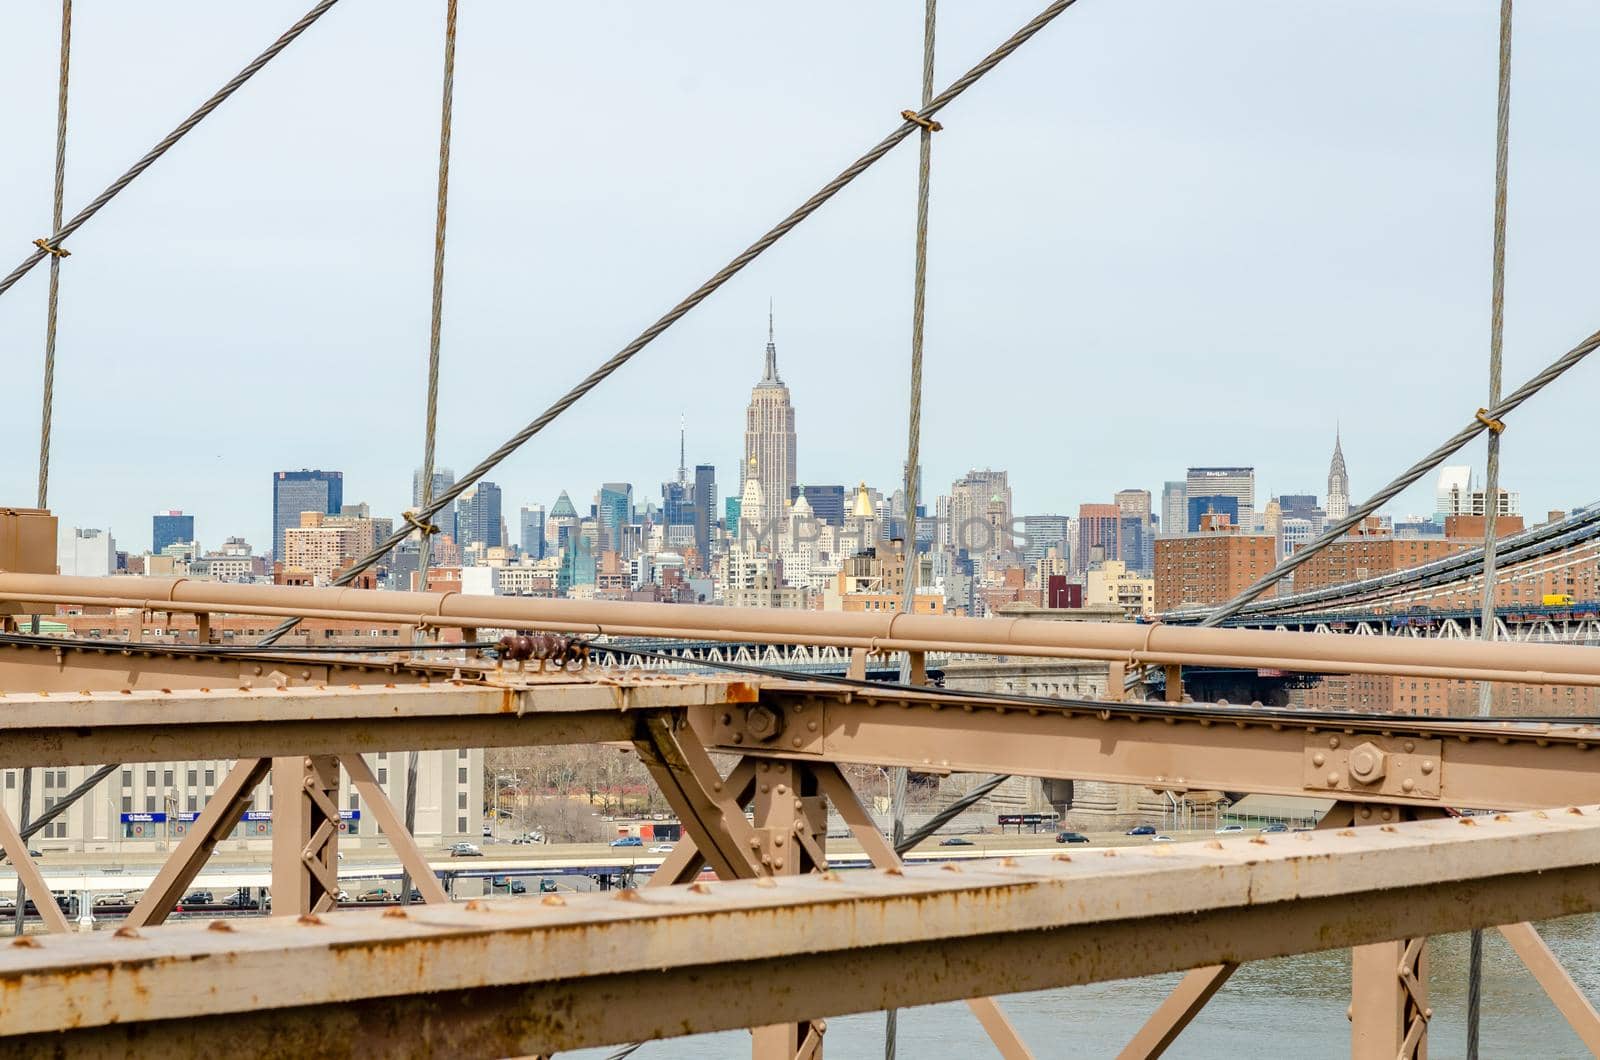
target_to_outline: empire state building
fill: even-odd
[[[769,340],[766,346],[764,375],[753,389],[746,420],[745,457],[741,470],[741,490],[746,477],[754,475],[761,486],[768,518],[784,518],[790,498],[790,489],[796,480],[796,447],[795,414],[790,402],[789,390],[778,375],[772,316],[769,308]]]

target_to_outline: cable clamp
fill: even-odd
[[[1498,419],[1491,418],[1488,414],[1488,410],[1484,408],[1479,408],[1476,412],[1475,417],[1478,421],[1485,425],[1491,432],[1497,435],[1501,434],[1505,429],[1505,423]]]
[[[403,516],[406,523],[424,535],[432,535],[437,534],[441,531],[438,526],[421,520],[414,511],[404,511]]]
[[[71,255],[71,252],[59,245],[52,245],[47,238],[42,237],[34,240],[34,245],[49,255],[58,258],[64,258]]]
[[[922,117],[913,110],[902,110],[901,115],[904,120],[919,126],[930,132],[942,131],[943,127],[941,123],[933,119]]]

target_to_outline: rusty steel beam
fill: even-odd
[[[1523,683],[1600,686],[1600,659],[1582,646],[1497,643],[1492,645],[1403,638],[1361,638],[1342,635],[1153,625],[981,619],[899,613],[846,613],[617,602],[470,596],[457,593],[401,593],[372,590],[244,585],[147,578],[91,578],[0,572],[0,600],[44,606],[56,603],[135,608],[160,612],[217,612],[475,628],[548,628],[585,633],[833,645],[882,651],[949,651],[1089,659],[1128,664],[1262,666],[1301,672],[1394,674]]]
[[[1160,789],[1233,791],[1331,798],[1360,803],[1496,809],[1534,808],[1600,800],[1600,730],[1592,726],[1436,723],[1423,719],[1323,720],[1316,715],[1253,717],[1246,710],[1224,715],[1199,707],[1150,715],[1147,706],[1068,701],[1022,705],[1004,700],[953,702],[948,698],[907,690],[850,690],[774,682],[761,688],[761,708],[778,712],[777,724],[762,716],[751,726],[749,708],[690,712],[707,746],[720,751],[946,772],[1003,773],[1026,776],[1125,783]]]
[[[813,875],[561,898],[561,902],[486,901],[384,914],[356,910],[308,922],[282,917],[232,921],[230,932],[179,922],[120,938],[105,934],[44,937],[34,947],[0,947],[0,978],[10,1003],[0,1008],[0,1049],[19,1057],[100,1051],[131,1055],[284,1054],[335,1041],[359,1042],[364,1056],[495,1055],[538,1053],[957,999],[985,993],[1028,991],[1594,911],[1600,907],[1600,806],[1573,811],[1506,814],[1465,825],[1456,819],[1157,847],[1108,850],[968,867]]]
[[[234,687],[146,692],[71,694],[54,693],[0,694],[0,767],[59,765],[372,752],[416,748],[492,747],[627,741],[635,734],[637,713],[753,700],[757,692],[748,682],[711,678],[586,678],[570,675],[501,686],[450,681],[396,686],[249,688]]]
[[[1587,1048],[1596,1055],[1600,1055],[1600,1017],[1593,1004],[1577,985],[1532,924],[1521,922],[1499,926],[1499,931]]]

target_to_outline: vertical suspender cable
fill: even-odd
[[[426,511],[432,504],[443,291],[453,91],[458,0],[447,0],[438,169],[431,317],[425,422],[425,437],[421,489],[421,510]],[[416,805],[416,787],[419,769],[419,751],[411,750],[407,760],[404,815],[406,831],[414,831]],[[419,529],[420,539],[418,557],[419,591],[426,591],[430,556],[430,530]],[[410,902],[410,873],[403,871],[401,885],[401,905]]]
[[[1513,0],[1501,0],[1494,198],[1488,408],[1492,408],[1501,401],[1502,350],[1505,246],[1508,178],[1509,104]],[[1499,503],[1500,428],[1491,427],[1487,440],[1484,530],[1484,547],[1480,623],[1482,640],[1495,640],[1496,564],[1496,527]],[[1484,938],[1481,929],[1470,934],[1467,1009],[1467,1059],[1478,1060]],[[1479,688],[1478,716],[1489,716],[1492,711],[1492,684],[1483,681]]]
[[[41,403],[41,428],[37,482],[37,507],[48,507],[48,476],[53,404],[53,389],[57,327],[60,261],[63,254],[51,253],[46,328],[43,383]],[[61,231],[63,216],[65,152],[67,129],[71,23],[71,0],[62,0],[60,40],[55,161],[51,232]],[[24,769],[21,784],[18,827],[25,830],[28,826],[31,807],[32,769]],[[20,935],[23,931],[26,900],[25,888],[19,874],[14,925],[14,933]],[[36,896],[36,901],[42,901],[44,896]]]
[[[921,406],[929,196],[933,123],[923,122],[920,130],[914,266],[914,278],[907,450],[904,491],[905,505],[902,548],[904,581],[902,613],[913,613],[920,565],[916,544],[917,509],[919,480]],[[926,110],[933,98],[936,13],[936,0],[926,0],[920,109]],[[891,790],[892,842],[898,846],[904,839],[908,773],[904,767],[893,769]],[[895,1060],[897,1037],[897,1010],[890,1008],[885,1015],[885,1060]],[[904,684],[910,681],[910,653],[901,662],[900,682]]]

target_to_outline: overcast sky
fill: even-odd
[[[1255,464],[1259,494],[1323,490],[1337,420],[1358,499],[1466,422],[1486,395],[1497,9],[1494,1],[1083,0],[945,112],[935,141],[924,416],[925,491],[939,492],[971,466],[1010,469],[1018,512],[1069,512],[1127,486],[1158,490],[1190,464]],[[152,511],[193,511],[203,545],[237,533],[266,548],[274,469],[342,469],[346,499],[398,514],[421,456],[444,2],[345,0],[71,240],[63,281],[51,504],[67,523],[111,527],[124,547],[147,548]],[[920,3],[548,3],[463,0],[459,32],[438,460],[462,472],[893,127],[919,94]],[[631,480],[647,496],[675,472],[679,414],[688,415],[690,462],[714,461],[725,492],[736,478],[748,388],[760,375],[768,296],[776,300],[780,367],[797,407],[801,482],[867,482],[891,490],[904,458],[915,170],[910,140],[495,472],[508,508],[568,491],[583,508],[601,480]],[[1507,391],[1600,325],[1592,249],[1600,240],[1596,125],[1600,7],[1574,0],[1518,6],[1513,97],[1505,374]],[[66,210],[74,212],[309,6],[309,2],[76,3]],[[58,4],[28,0],[0,7],[0,273],[49,227]],[[1504,478],[1532,515],[1600,497],[1584,455],[1600,372],[1586,364],[1514,418],[1504,440]],[[47,269],[42,266],[0,300],[0,349],[11,372],[0,397],[11,457],[0,466],[0,503],[33,503]],[[947,83],[1033,14],[1042,0],[947,0],[940,8],[938,83]],[[1431,486],[1403,497],[1398,512],[1432,510]],[[1482,469],[1481,442],[1460,458]]]

